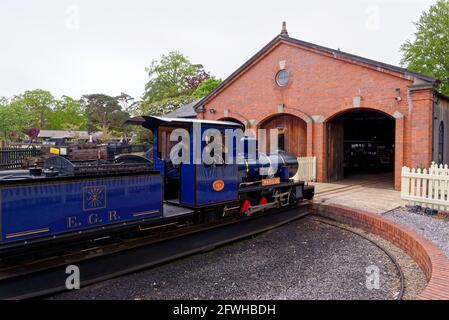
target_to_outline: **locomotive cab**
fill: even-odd
[[[164,176],[164,198],[170,203],[202,211],[210,209],[216,209],[224,215],[231,212],[250,214],[272,208],[291,205],[301,200],[313,197],[313,187],[307,186],[301,181],[295,181],[294,177],[299,168],[297,158],[281,151],[277,151],[271,154],[259,153],[256,138],[243,136],[243,126],[232,122],[156,117],[143,117],[144,121],[141,125],[153,132],[154,152],[153,156],[154,168]],[[209,147],[215,143],[223,146],[219,148],[220,156],[210,152]],[[208,162],[204,158],[206,154],[213,160]],[[231,161],[227,161],[230,155]],[[214,141],[219,138],[219,142]]]
[[[214,207],[238,201],[238,165],[236,161],[228,162],[224,159],[231,154],[235,160],[236,154],[237,138],[233,138],[232,144],[221,148],[224,154],[219,156],[208,152],[209,145],[214,142],[208,132],[219,133],[222,137],[222,143],[224,143],[226,131],[233,131],[237,129],[243,129],[241,125],[232,122],[212,121],[156,117],[143,117],[145,121],[142,126],[153,131],[153,156],[154,168],[164,176],[164,197],[168,202],[191,208],[201,208]],[[204,154],[208,154],[213,159],[209,163],[204,161]]]

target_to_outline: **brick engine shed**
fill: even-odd
[[[194,108],[199,118],[215,120],[232,120],[240,122],[255,132],[259,129],[277,129],[279,133],[278,143],[280,148],[298,156],[317,156],[317,178],[319,182],[333,182],[352,174],[390,172],[394,173],[395,188],[400,189],[401,166],[416,167],[428,167],[432,161],[448,163],[449,153],[445,143],[449,130],[445,130],[449,124],[449,99],[437,91],[437,79],[408,70],[295,39],[289,36],[284,22],[282,32],[246,62],[211,93],[195,104]]]

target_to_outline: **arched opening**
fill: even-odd
[[[279,114],[265,120],[259,124],[259,129],[266,129],[266,139],[259,137],[259,143],[266,146],[266,151],[277,149],[295,156],[305,156],[307,151],[307,125],[305,121],[293,115],[287,114]],[[277,148],[271,145],[272,141],[270,141],[270,130],[275,130],[276,136]]]
[[[243,123],[237,119],[230,117],[227,117],[219,119],[221,121],[225,121],[237,123],[245,127],[245,124]]]
[[[368,109],[354,109],[338,115],[327,122],[327,173],[328,181],[332,182],[340,180],[344,178],[354,178],[361,177],[365,179],[367,175],[382,174],[388,177],[393,183],[394,172],[395,140],[395,119],[389,115],[379,111]]]
[[[241,126],[246,125],[239,120],[235,118],[228,117],[226,118],[222,118],[218,121],[225,121],[237,123],[243,125]]]

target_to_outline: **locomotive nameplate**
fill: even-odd
[[[217,180],[213,182],[212,187],[214,191],[219,192],[223,190],[225,186],[225,184],[223,180]]]
[[[263,179],[262,182],[262,186],[267,186],[274,185],[282,183],[281,182],[279,177],[275,178]]]

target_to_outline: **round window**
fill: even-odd
[[[282,87],[287,85],[289,80],[289,73],[285,70],[280,70],[276,75],[276,81],[277,85]]]

